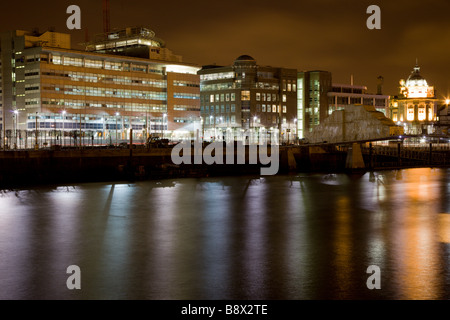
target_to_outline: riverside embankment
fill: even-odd
[[[118,148],[100,149],[91,148],[56,150],[36,150],[8,151],[0,152],[0,188],[5,188],[18,186],[63,183],[72,183],[102,181],[127,181],[170,178],[253,174],[258,175],[262,166],[269,166],[261,164],[257,156],[258,162],[251,164],[249,160],[249,150],[247,145],[245,149],[245,164],[237,164],[236,153],[234,163],[226,162],[226,148],[223,153],[224,164],[194,164],[193,157],[190,164],[183,163],[178,165],[174,164],[171,157],[172,149],[168,147],[154,148],[144,148],[122,149]],[[279,173],[298,169],[300,148],[279,147]]]
[[[203,159],[201,164],[194,164],[194,148],[192,148],[190,164],[182,163],[177,165],[172,161],[172,147],[144,148],[139,146],[132,149],[126,148],[84,148],[80,149],[0,151],[0,189],[36,185],[110,181],[128,181],[173,178],[242,175],[261,175],[261,167],[270,167],[273,163],[262,162],[260,156],[251,153],[256,151],[246,146],[243,164],[237,164],[237,148],[234,149],[234,160],[231,164],[227,159],[227,149],[223,147],[223,164],[207,164]],[[318,172],[335,173],[353,170],[349,155],[349,146],[324,145],[320,146],[295,145],[293,146],[279,146],[278,155],[278,174],[284,174],[290,172]],[[363,148],[360,159],[362,164],[357,170],[361,171],[417,167],[446,167],[450,165],[450,148],[431,146],[427,148],[407,147],[383,147]],[[269,147],[266,154],[271,155],[271,148]],[[250,160],[257,159],[256,163]]]

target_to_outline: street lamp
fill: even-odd
[[[255,137],[257,134],[256,135],[257,132],[256,122],[257,120],[257,116],[254,116],[253,119],[253,126],[255,129]],[[258,143],[258,138],[257,141]]]
[[[65,148],[65,120],[66,110],[64,110],[62,111],[63,119],[63,132],[62,137],[63,141],[63,145]]]
[[[38,112],[36,112],[35,121],[35,130],[36,128],[35,133],[35,150],[38,150],[39,149],[38,138]]]
[[[163,132],[162,137],[164,140],[165,136],[165,119],[167,115],[166,114],[165,112],[163,115],[162,124],[162,128]]]
[[[202,138],[201,140],[203,144],[204,136],[204,122],[203,117],[200,116],[201,127],[202,133]]]
[[[116,118],[115,116],[116,123],[115,127],[116,133],[116,148],[118,144],[118,125],[117,121],[118,117],[120,114],[121,113],[117,112],[115,114]]]
[[[210,115],[210,125],[213,124],[214,126],[214,138],[213,141],[215,138],[215,125],[214,116]]]
[[[223,121],[223,117],[220,117],[219,120],[220,127],[219,130],[220,128],[219,132],[220,130],[220,135],[222,139],[223,142],[223,130],[222,132],[223,126],[222,127]]]
[[[297,118],[294,118],[294,131],[295,129],[294,133],[295,131],[294,138],[294,143],[297,143],[297,131],[298,133],[297,126]]]
[[[15,110],[13,111],[14,115],[14,126],[15,134],[14,132],[15,138],[15,142],[14,147],[16,150],[17,146],[17,119],[19,111],[17,110]]]

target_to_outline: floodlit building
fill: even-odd
[[[433,124],[436,119],[436,115],[438,100],[436,97],[434,87],[429,85],[425,79],[420,73],[420,68],[417,63],[407,80],[400,80],[400,86],[399,95],[391,96],[390,107],[390,117],[393,121],[403,125],[407,134],[424,134],[433,133]]]
[[[70,143],[80,136],[84,142],[112,143],[129,139],[132,130],[134,142],[144,141],[151,134],[177,139],[191,137],[195,126],[200,126],[200,86],[197,66],[182,62],[181,57],[173,54],[167,49],[162,41],[154,37],[153,31],[145,28],[128,28],[106,34],[86,45],[86,51],[71,49],[70,35],[51,31],[42,33],[22,31],[5,32],[1,34],[1,80],[2,146],[13,147],[15,143],[22,147],[34,140],[37,131],[39,145]],[[61,143],[62,136],[67,138]]]
[[[328,115],[328,98],[327,93],[331,90],[332,80],[332,76],[330,72],[317,70],[318,71],[304,71],[298,73],[297,88],[297,115],[298,121],[297,126],[299,138],[303,138],[307,132],[311,132],[313,128],[320,124]]]
[[[331,114],[333,111],[345,109],[346,106],[353,105],[358,105],[373,106],[377,111],[381,112],[385,115],[389,115],[389,106],[390,96],[382,94],[381,86],[382,84],[382,77],[378,77],[379,81],[377,94],[369,93],[367,91],[367,87],[365,86],[349,84],[333,84],[330,92],[328,92],[329,102],[328,114]]]
[[[227,139],[232,138],[241,139],[245,135],[256,141],[258,137],[276,134],[281,141],[294,140],[296,135],[297,110],[296,106],[297,94],[297,71],[293,69],[278,68],[258,65],[255,59],[247,55],[242,55],[236,59],[231,66],[221,66],[211,65],[205,66],[199,71],[201,87],[200,92],[201,114],[203,123],[203,132],[205,139]]]
[[[382,94],[382,77],[378,78],[379,82],[378,85],[377,94],[368,93],[366,86],[350,84],[340,84],[332,83],[332,75],[330,72],[317,70],[319,71],[306,71],[298,73],[297,95],[298,103],[298,129],[299,137],[304,137],[327,118],[335,111],[342,110],[349,106],[359,105],[362,106],[373,106],[377,112],[379,111],[386,115],[389,110],[389,102],[390,96]]]

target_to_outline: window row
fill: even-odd
[[[58,106],[62,108],[66,107],[75,109],[94,108],[110,108],[119,110],[120,109],[135,112],[167,112],[167,105],[163,104],[144,104],[136,103],[128,104],[124,105],[115,103],[107,102],[85,100],[57,99],[42,99],[42,105]]]
[[[160,88],[166,88],[166,80],[161,80],[145,78],[141,78],[121,76],[116,76],[94,73],[75,72],[71,71],[47,70],[43,70],[42,75],[67,78],[71,81],[79,81],[99,83],[107,83],[131,85],[148,86]]]
[[[102,60],[98,60],[86,58],[64,56],[56,55],[52,55],[50,61],[52,64],[59,65],[73,66],[91,68],[104,69],[109,70],[128,71],[137,72],[154,73],[163,74],[163,69],[158,69],[153,66],[144,64],[121,62],[108,61]]]
[[[185,99],[192,99],[197,100],[195,99],[200,99],[200,95],[199,94],[191,93],[179,93],[175,92],[174,94],[174,98]]]
[[[150,99],[153,100],[167,100],[167,96],[166,92],[143,91],[141,90],[127,90],[107,88],[88,87],[80,86],[72,86],[68,85],[64,86],[50,85],[44,85],[43,90],[46,92],[55,93],[53,92],[60,93],[70,95],[76,95],[99,96],[107,97],[124,98]]]
[[[174,86],[178,86],[195,87],[200,87],[200,84],[195,82],[190,81],[186,81],[174,80],[173,82]]]

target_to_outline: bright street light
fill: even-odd
[[[64,110],[62,111],[63,119],[63,132],[62,136],[63,142],[63,146],[65,146],[65,120],[66,110]]]

